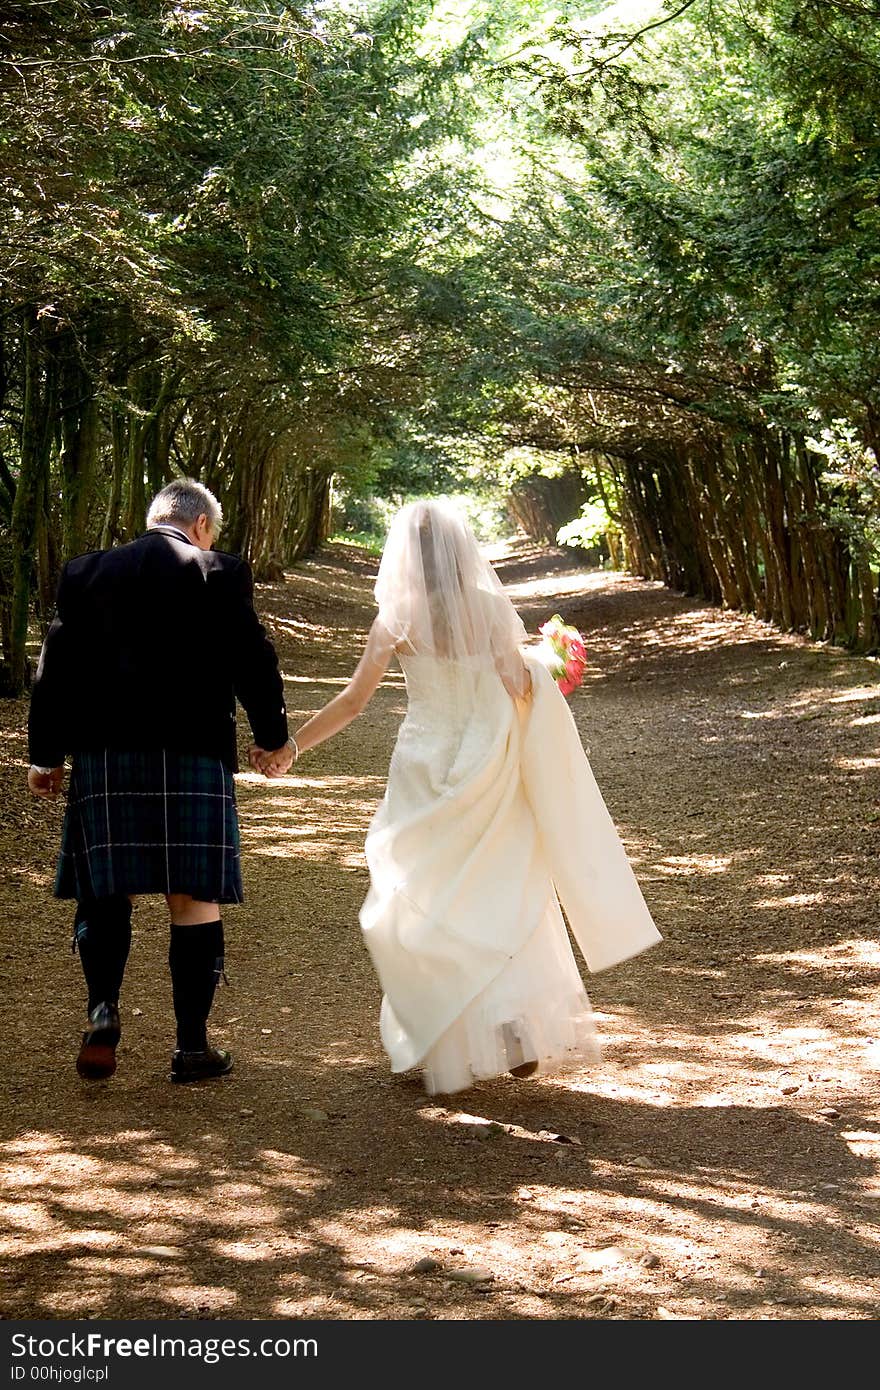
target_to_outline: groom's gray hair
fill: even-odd
[[[147,514],[147,528],[168,524],[189,527],[195,523],[200,515],[205,515],[217,534],[222,526],[222,508],[213,493],[201,483],[192,479],[177,479],[168,484],[154,497]]]

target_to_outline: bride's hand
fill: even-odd
[[[254,768],[270,779],[284,776],[289,770],[294,760],[294,753],[292,748],[288,743],[279,748],[268,752],[254,745],[249,752],[249,760]]]
[[[532,691],[532,679],[531,672],[527,665],[523,662],[522,671],[516,681],[508,674],[499,672],[503,684],[509,695],[516,700],[525,700],[531,697]]]

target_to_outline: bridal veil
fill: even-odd
[[[524,669],[519,647],[527,640],[524,626],[489,562],[483,557],[468,523],[454,507],[439,500],[413,502],[397,513],[390,527],[375,588],[380,623],[397,649],[458,663],[478,669],[493,667],[516,693],[525,693]]]

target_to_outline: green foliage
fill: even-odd
[[[381,555],[383,549],[386,534],[386,530],[372,530],[360,531],[346,528],[331,533],[327,538],[330,543],[337,543],[355,545],[377,556]]]
[[[373,0],[282,6],[267,0],[12,1],[0,31],[0,527],[33,540],[33,564],[0,566],[0,610],[22,612],[23,585],[47,608],[53,571],[72,547],[124,538],[142,525],[147,492],[176,471],[196,472],[220,493],[230,520],[229,539],[267,573],[318,542],[329,526],[330,475],[342,532],[380,537],[390,509],[416,494],[468,495],[486,536],[502,528],[505,505],[536,531],[595,539],[602,528],[615,557],[694,588],[791,616],[806,591],[818,606],[812,627],[871,641],[880,446],[880,148],[876,96],[880,57],[877,5],[866,0],[661,0],[631,24],[600,0],[560,9],[541,0],[485,0],[470,8],[423,0]],[[752,551],[725,540],[725,509],[743,488],[755,504]]]
[[[831,527],[846,538],[848,544],[857,557],[872,566],[880,566],[880,469],[874,456],[865,447],[851,424],[844,420],[835,420],[821,431],[817,439],[810,438],[807,442],[814,453],[824,459],[825,467],[821,475],[825,488],[823,514]]]
[[[617,532],[620,527],[612,520],[604,503],[600,501],[592,500],[583,505],[579,515],[572,521],[558,530],[557,541],[561,545],[587,550],[601,546],[610,532]]]

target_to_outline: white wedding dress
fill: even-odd
[[[371,824],[365,848],[372,882],[360,916],[365,941],[382,984],[381,1037],[395,1073],[420,1066],[429,1093],[453,1093],[527,1062],[537,1062],[540,1072],[557,1072],[598,1056],[590,1006],[571,947],[559,899],[590,969],[603,969],[660,940],[592,774],[567,705],[548,671],[530,656],[533,698],[514,702],[496,672],[484,662],[411,654],[400,657],[407,687],[408,709],[392,757],[386,794]]]

